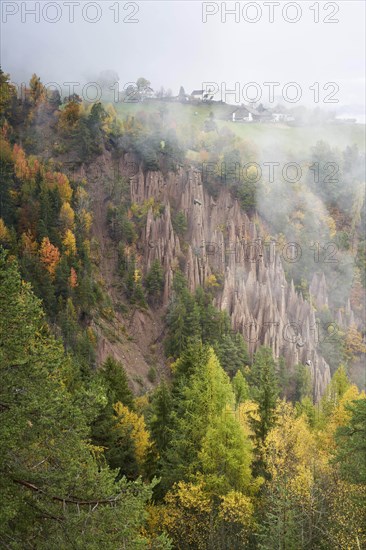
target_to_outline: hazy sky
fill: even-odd
[[[1,66],[16,83],[28,80],[35,71],[45,83],[52,81],[60,83],[71,81],[82,82],[95,79],[99,72],[108,69],[116,71],[120,78],[120,87],[143,76],[150,80],[154,89],[164,86],[177,94],[180,84],[188,92],[201,87],[203,82],[218,82],[220,91],[222,81],[231,90],[238,81],[241,95],[246,83],[255,81],[260,85],[264,103],[268,97],[268,87],[263,87],[263,82],[280,82],[275,95],[281,97],[283,85],[289,82],[298,82],[302,92],[301,103],[312,104],[315,92],[308,88],[319,81],[319,101],[332,92],[341,105],[354,104],[363,105],[365,92],[365,1],[315,2],[311,1],[283,2],[274,7],[274,21],[270,23],[270,7],[264,2],[239,2],[238,23],[233,15],[228,15],[225,23],[222,2],[170,1],[119,2],[106,0],[97,2],[39,1],[40,21],[35,23],[35,16],[28,13],[38,2],[2,1],[2,10]],[[338,92],[332,87],[322,90],[326,82],[334,82],[340,87]],[[204,10],[218,12],[207,16],[207,23],[202,22]],[[235,2],[225,2],[226,10],[235,8]],[[324,23],[326,17],[340,20],[336,23]],[[248,95],[255,95],[256,90],[244,88]],[[298,17],[299,21],[292,23],[285,21],[284,16],[292,20]],[[74,9],[74,22],[70,22],[70,14]],[[135,23],[122,20],[135,19]],[[258,22],[245,21],[257,18]],[[319,15],[319,23],[313,22]],[[314,11],[318,4],[319,14]],[[89,21],[100,18],[94,23]]]

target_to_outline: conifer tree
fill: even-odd
[[[188,351],[177,362],[174,368],[175,376],[173,387],[174,404],[173,408],[170,440],[164,461],[162,485],[169,487],[174,481],[187,480],[200,473],[207,476],[207,483],[216,494],[235,487],[235,481],[242,490],[250,477],[250,446],[238,422],[234,417],[234,394],[228,377],[221,367],[212,349],[198,343],[191,345]]]
[[[274,425],[276,404],[278,396],[278,391],[276,373],[276,365],[272,355],[272,349],[261,346],[255,355],[254,362],[250,374],[250,379],[251,393],[254,400],[258,403],[259,407],[260,420],[256,426],[256,433],[260,440],[263,441],[271,427]]]
[[[183,295],[183,301],[185,312],[183,335],[186,343],[190,340],[196,340],[201,338],[201,334],[200,319],[199,310],[194,298],[187,290]]]
[[[337,444],[336,459],[340,467],[343,478],[348,480],[356,484],[362,484],[366,487],[366,463],[365,459],[366,453],[366,397],[352,402],[345,408],[351,413],[351,417],[346,425],[338,428],[335,435]],[[366,503],[366,497],[363,502]]]
[[[16,90],[15,86],[10,83],[10,76],[2,71],[0,66],[0,122],[1,124],[8,118],[11,113],[13,105],[15,104],[16,96]]]
[[[249,398],[249,392],[250,392],[248,384],[241,371],[238,370],[232,381],[232,384],[235,396],[235,407],[238,408],[238,406]]]
[[[184,333],[185,316],[186,312],[183,302],[179,297],[174,297],[169,308],[167,316],[167,322],[169,330],[169,334],[165,344],[165,351],[167,356],[170,357],[177,358],[183,351],[186,345]]]
[[[118,401],[129,408],[131,410],[135,410],[134,397],[128,383],[128,379],[123,365],[109,356],[99,370],[99,375],[106,389],[109,404],[113,405]]]
[[[101,387],[79,388],[74,394],[71,390],[78,376],[77,367],[65,354],[63,347],[49,333],[39,301],[33,294],[28,284],[22,282],[15,262],[6,259],[4,252],[0,249],[0,366],[2,383],[0,389],[0,489],[2,497],[0,507],[0,537],[9,549],[23,548],[25,541],[31,541],[32,547],[42,550],[53,548],[97,549],[102,548],[137,548],[148,543],[140,532],[146,516],[145,503],[151,496],[153,485],[144,485],[141,481],[129,483],[124,479],[115,484],[115,473],[96,460],[101,450],[90,444],[90,431],[86,421],[95,416],[98,406],[105,400]],[[167,538],[155,541],[166,549],[170,547]]]
[[[234,376],[239,370],[244,368],[249,362],[249,356],[247,346],[241,334],[231,334],[227,333],[222,335],[220,339],[214,342],[213,346],[223,368],[230,376]]]
[[[160,262],[157,258],[156,260],[154,260],[148,273],[145,280],[145,285],[150,301],[155,305],[159,303],[163,289],[164,281],[164,276],[162,267]]]
[[[105,456],[109,465],[118,470],[118,477],[121,478],[124,474],[130,479],[135,479],[138,475],[139,469],[136,454],[135,442],[132,436],[133,426],[128,422],[119,422],[118,416],[118,412],[115,407],[118,402],[120,411],[123,406],[133,413],[135,407],[133,393],[129,387],[126,373],[121,363],[115,361],[112,357],[108,357],[98,372],[98,377],[106,391],[107,402],[93,423],[92,428],[93,440],[96,445],[101,446],[105,449]]]
[[[166,450],[169,440],[169,428],[171,423],[172,401],[170,390],[165,380],[163,380],[156,390],[152,402],[152,415],[149,424],[150,430],[160,456]]]

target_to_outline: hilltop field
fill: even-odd
[[[114,105],[119,117],[123,119],[128,116],[135,116],[142,113],[149,115],[157,113],[164,117],[167,126],[175,127],[178,135],[188,131],[199,132],[204,127],[205,121],[209,119],[210,113],[213,113],[218,132],[224,129],[228,129],[240,139],[251,142],[257,147],[268,147],[283,144],[286,149],[290,149],[295,153],[309,148],[319,141],[325,141],[332,147],[343,149],[351,144],[355,144],[362,150],[365,146],[365,125],[345,122],[341,123],[313,124],[304,125],[296,122],[291,126],[279,123],[243,123],[239,122],[233,123],[230,119],[230,106],[217,104],[182,104],[177,102],[155,101],[146,101],[142,103],[134,103],[122,102]],[[232,106],[233,111],[236,106]]]

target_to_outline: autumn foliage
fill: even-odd
[[[51,243],[48,237],[45,237],[42,241],[40,249],[40,259],[42,263],[51,276],[55,275],[56,268],[60,260],[60,253],[58,248]]]

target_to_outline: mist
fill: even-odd
[[[317,104],[325,108],[343,108],[345,113],[364,112],[365,85],[364,72],[365,61],[363,32],[364,28],[365,4],[357,1],[337,2],[338,12],[334,15],[324,9],[319,14],[319,23],[314,22],[316,15],[302,2],[300,19],[295,24],[283,19],[284,1],[273,13],[274,22],[270,22],[269,7],[258,1],[261,17],[256,23],[250,23],[242,17],[246,3],[240,3],[240,9],[230,15],[230,10],[236,10],[234,1],[225,3],[227,14],[219,3],[181,2],[141,2],[125,4],[121,2],[78,2],[72,10],[62,1],[50,3],[58,5],[58,10],[52,6],[44,12],[39,8],[39,22],[35,21],[37,15],[32,14],[37,2],[2,2],[1,66],[10,73],[15,83],[28,82],[33,72],[40,76],[44,83],[55,82],[61,85],[68,82],[78,83],[75,91],[81,95],[83,84],[94,80],[102,71],[111,70],[120,76],[120,88],[142,76],[148,79],[154,89],[164,86],[177,94],[180,86],[184,86],[187,93],[200,88],[204,82],[216,82],[220,89],[233,90],[237,82],[242,89],[246,83],[257,82],[263,89],[262,102],[268,103],[263,82],[277,82],[281,85],[276,89],[277,99],[281,99],[281,90],[287,82],[297,82],[302,88],[302,97],[298,104],[314,105],[314,96],[310,87],[317,81],[321,86],[333,81],[340,87],[336,97],[337,103],[323,104],[325,91]],[[223,100],[231,104],[235,98],[223,92]],[[286,8],[286,17],[292,20],[297,14]],[[255,13],[249,9],[245,13],[249,20],[255,19]],[[327,18],[331,20],[328,24],[323,21]]]

